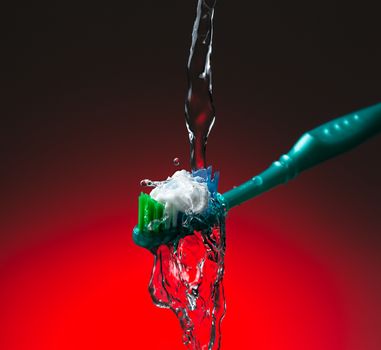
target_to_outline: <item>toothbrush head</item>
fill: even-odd
[[[174,176],[161,184],[162,188],[157,188],[149,194],[141,193],[138,200],[138,223],[133,230],[133,239],[136,244],[152,251],[157,247],[163,244],[177,243],[179,239],[196,231],[203,231],[211,229],[214,225],[220,221],[221,214],[225,215],[226,211],[224,206],[220,199],[220,195],[217,191],[218,177],[218,173],[215,173],[213,180],[211,177],[211,168],[207,168],[185,174],[174,174]],[[182,176],[191,177],[190,182],[179,180]],[[164,197],[171,200],[162,202]],[[199,189],[205,188],[204,192]],[[157,200],[151,197],[156,196]],[[204,196],[206,191],[207,197]]]
[[[176,230],[170,226],[170,222],[168,217],[164,215],[164,205],[153,199],[149,194],[141,193],[138,199],[138,223],[133,230],[133,239],[136,244],[145,248],[150,249],[169,242],[176,236]]]
[[[226,213],[225,207],[217,198],[210,201],[207,210],[200,214],[188,213],[178,213],[176,226],[169,226],[173,218],[159,215],[163,213],[162,203],[157,202],[146,194],[142,194],[139,198],[139,219],[138,224],[134,227],[132,236],[135,243],[136,244],[151,251],[164,244],[177,244],[180,238],[190,235],[196,231],[205,232],[210,230],[221,222],[221,216],[225,217]]]

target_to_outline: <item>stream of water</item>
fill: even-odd
[[[221,322],[225,313],[225,301],[223,283],[225,247],[225,213],[216,199],[218,177],[217,177],[208,210],[212,219],[201,229],[190,229],[193,233],[183,236],[170,243],[161,245],[153,250],[154,256],[154,261],[149,288],[152,299],[157,306],[171,309],[176,315],[183,330],[183,341],[189,350],[215,350],[220,349],[221,339]],[[211,61],[213,30],[213,17],[216,0],[198,0],[196,17],[193,28],[192,41],[187,68],[188,88],[185,104],[185,114],[191,150],[190,155],[190,164],[194,174],[204,173],[209,182],[211,179],[211,169],[206,170],[207,166],[205,153],[208,136],[215,121],[215,109],[213,104],[212,91]],[[148,180],[143,180],[141,185],[150,186],[155,186],[155,182]],[[179,160],[175,157],[173,165],[179,165]],[[188,226],[187,220],[182,227]],[[200,219],[194,216],[195,221]]]
[[[193,28],[192,41],[187,67],[188,89],[185,104],[185,110],[186,124],[189,134],[189,138],[191,149],[191,158],[190,163],[193,170],[207,167],[206,160],[206,146],[208,137],[215,121],[215,111],[212,94],[212,78],[211,59],[213,35],[213,19],[216,0],[199,0],[197,6],[197,13]]]

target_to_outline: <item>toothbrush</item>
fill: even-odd
[[[283,155],[268,168],[241,185],[221,194],[216,192],[215,203],[218,208],[222,208],[227,213],[230,209],[279,185],[284,184],[304,171],[329,159],[346,152],[364,142],[381,131],[381,103],[366,108],[332,120],[302,135],[289,152]],[[169,243],[182,236],[190,233],[181,225],[173,225],[164,224],[164,206],[146,194],[142,193],[139,198],[139,205],[138,224],[133,230],[133,239],[136,244],[151,250],[160,245]],[[216,189],[216,184],[211,178],[211,169],[209,168],[207,177],[208,185],[213,184]],[[213,210],[206,214],[211,216],[209,222],[213,223]],[[179,216],[178,221],[183,217]]]

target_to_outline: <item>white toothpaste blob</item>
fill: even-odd
[[[170,218],[169,225],[175,227],[177,223],[178,212],[199,214],[207,208],[210,195],[206,182],[196,181],[203,179],[193,177],[187,170],[181,170],[176,172],[165,181],[160,183],[151,191],[150,196],[157,201],[161,203],[165,206],[164,214]]]

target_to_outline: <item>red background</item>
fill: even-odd
[[[131,231],[136,222],[139,182],[141,178],[163,179],[176,169],[171,162],[176,155],[188,169],[188,146],[183,114],[185,86],[185,66],[194,12],[194,3],[145,1],[101,4],[16,4],[4,9],[3,71],[1,144],[0,279],[0,350],[83,349],[181,349],[181,331],[175,316],[171,312],[153,307],[147,288],[153,258],[149,252],[132,245]],[[223,324],[222,349],[273,349],[378,350],[381,346],[381,229],[379,152],[381,141],[379,137],[344,155],[302,175],[294,181],[232,211],[227,218],[226,292],[227,314]],[[210,137],[207,156],[210,164],[221,171],[221,193],[258,173],[289,148],[303,132],[331,118],[380,101],[381,57],[376,17],[378,10],[365,2],[359,7],[343,1],[323,1],[316,5],[275,1],[266,4],[236,3],[221,0],[217,6],[213,63],[217,120]]]

